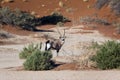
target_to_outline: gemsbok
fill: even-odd
[[[61,48],[65,42],[65,37],[66,39],[65,32],[65,28],[64,30],[64,34],[62,35],[58,29],[59,36],[60,34],[59,39],[53,39],[47,40],[45,44],[46,44],[45,47],[46,52],[47,51],[52,50],[56,50],[57,54],[58,57],[58,54]]]

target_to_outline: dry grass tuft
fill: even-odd
[[[92,49],[88,50],[88,52],[80,56],[79,55],[78,62],[79,69],[89,69],[96,68],[96,64],[92,61],[91,62],[91,57],[96,54],[96,51]]]

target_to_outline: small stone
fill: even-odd
[[[2,0],[7,3],[14,2],[14,0]]]
[[[45,7],[45,5],[43,4],[40,6]]]
[[[59,5],[60,7],[64,7],[66,5],[61,1],[60,0]]]
[[[24,2],[28,2],[28,0],[21,0]]]
[[[36,13],[37,12],[33,11],[32,10],[31,15],[35,15]]]
[[[83,0],[83,2],[88,2],[90,0]]]
[[[40,15],[36,15],[37,18],[40,18]]]

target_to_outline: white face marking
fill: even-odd
[[[50,43],[47,43],[46,46],[47,46],[47,50],[51,47]]]
[[[65,41],[65,38],[62,37],[61,40],[62,44],[61,42],[62,45]]]
[[[65,41],[65,38],[63,37],[58,38],[62,41]]]

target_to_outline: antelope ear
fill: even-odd
[[[61,37],[60,35],[59,39],[63,38]]]

